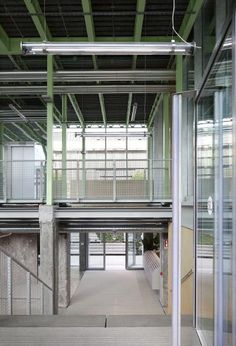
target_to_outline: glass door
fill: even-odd
[[[230,31],[222,46],[218,56],[213,66],[197,104],[198,109],[196,128],[197,144],[196,148],[197,180],[196,227],[197,241],[197,265],[196,288],[197,294],[196,315],[197,329],[203,344],[209,345],[233,345],[232,334],[232,208],[232,100],[232,36]]]
[[[142,269],[143,267],[143,252],[142,233],[140,232],[128,232],[126,235],[126,269]]]
[[[105,270],[105,248],[104,233],[100,232],[89,232],[87,236],[87,269],[90,270]]]

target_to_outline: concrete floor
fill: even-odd
[[[157,291],[151,289],[142,270],[136,271],[86,271],[81,280],[78,270],[72,269],[72,295],[71,305],[66,309],[62,309],[60,316],[1,316],[0,321],[0,346],[16,346],[20,345],[29,346],[65,346],[155,346],[171,346],[171,317],[164,314],[163,310],[159,302]],[[191,322],[187,316],[183,321],[181,346],[200,346],[199,342],[195,332],[191,326]]]
[[[72,297],[70,306],[66,309],[61,309],[59,313],[69,315],[124,315],[128,314],[132,315],[147,315],[151,314],[160,315],[164,314],[163,310],[159,302],[159,297],[157,291],[153,291],[150,287],[143,270],[133,271],[89,271],[85,272],[73,296]]]
[[[95,328],[75,328],[71,327],[63,328],[44,328],[40,327],[34,328],[14,328],[14,333],[12,332],[12,328],[0,328],[0,346],[14,346],[18,345],[31,346],[55,346],[53,345],[62,346],[142,346],[171,346],[171,327],[153,328]],[[199,342],[192,328],[188,327],[184,327],[182,330],[182,337],[181,346],[200,346]]]

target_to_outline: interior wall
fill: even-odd
[[[186,227],[182,227],[181,232],[181,247],[182,245],[181,254],[181,278],[183,278],[189,274],[188,278],[182,283],[181,288],[181,311],[182,315],[193,315],[193,277],[194,277],[192,272],[194,263],[193,258],[194,234],[192,229]],[[168,229],[168,304],[166,309],[166,313],[171,314],[172,308],[172,247],[172,223],[170,223]]]

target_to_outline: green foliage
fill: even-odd
[[[135,172],[132,177],[132,180],[144,180],[144,171],[135,171]]]
[[[202,234],[201,232],[199,239],[199,243],[202,245],[213,245],[214,243],[214,239],[212,235],[204,233]]]

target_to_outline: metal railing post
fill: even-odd
[[[44,183],[43,174],[44,170],[43,165],[43,161],[40,161],[40,200],[43,201],[44,195]]]
[[[44,312],[44,286],[42,282],[41,284],[41,313],[43,316]]]
[[[153,199],[153,162],[150,158],[149,163],[149,175],[148,173],[149,181],[149,197],[151,203]]]
[[[26,272],[27,289],[27,314],[30,315],[31,315],[31,276],[30,272]]]
[[[80,195],[80,169],[79,160],[77,160],[76,163],[76,186],[77,194],[76,198],[78,202],[81,196]]]
[[[117,201],[116,200],[116,192],[117,194],[116,187],[116,162],[117,161],[113,160],[113,202]]]
[[[9,257],[7,257],[7,310],[9,315],[11,315],[13,314],[12,297],[12,259]]]

